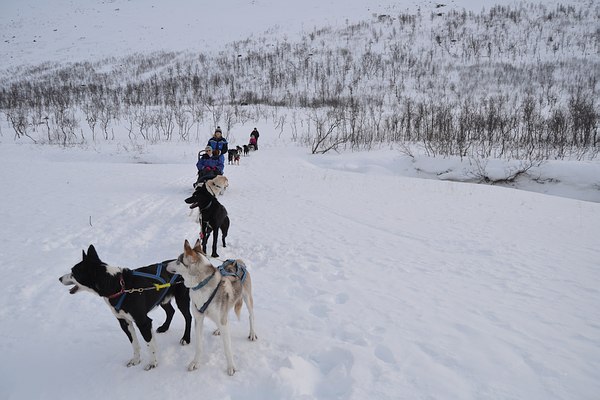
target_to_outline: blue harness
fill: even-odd
[[[233,276],[239,278],[243,284],[246,277],[247,272],[245,264],[243,262],[232,259],[228,259],[222,264],[217,268],[222,276]],[[220,280],[218,284],[213,291],[208,299],[198,311],[201,313],[204,313],[214,298],[216,294],[222,283]],[[202,281],[197,285],[190,290],[198,290],[205,286],[213,277],[214,273]],[[235,265],[237,271],[233,272],[228,272],[225,268],[230,265]]]
[[[244,263],[233,259],[228,259],[221,265],[217,268],[222,276],[234,276],[240,279],[242,283],[245,281],[247,271]],[[235,272],[230,272],[226,270],[226,267],[233,264],[236,268]]]
[[[168,283],[162,278],[161,273],[163,268],[163,264],[162,262],[157,265],[156,273],[154,274],[133,270],[131,275],[157,280],[161,285],[165,285]],[[117,303],[114,308],[118,312],[121,308],[127,293],[131,293],[133,291],[137,291],[141,293],[144,289],[130,289],[129,291],[125,291],[120,297]],[[153,305],[151,309],[155,308],[159,304],[160,304],[166,295],[168,290],[164,290],[160,296],[157,302]],[[174,274],[168,284],[169,287],[175,282],[180,275]],[[155,290],[160,290],[157,286]],[[149,289],[155,289],[154,287],[152,288],[146,288]]]

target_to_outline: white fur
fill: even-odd
[[[133,357],[127,362],[127,367],[138,365],[141,361],[140,351],[141,347],[136,332],[134,319],[130,314],[121,310],[117,312],[107,299],[104,299],[113,313],[118,318],[126,321],[128,330],[131,335],[132,339],[131,343],[133,348]],[[157,349],[154,335],[153,333],[151,340],[146,344],[150,355],[150,361],[144,368],[145,370],[149,370],[158,366]],[[61,283],[67,286],[74,285],[78,287],[77,293],[82,289],[89,292],[96,293],[94,290],[83,285],[76,281],[72,275],[72,273],[68,273],[59,278]],[[110,274],[114,276],[121,272],[121,268],[106,266],[106,271]]]
[[[188,371],[193,371],[199,367],[203,349],[203,339],[202,335],[205,315],[217,325],[216,335],[220,335],[222,339],[227,363],[227,373],[232,376],[236,371],[233,356],[228,319],[228,313],[234,304],[224,304],[222,299],[224,296],[216,296],[203,314],[198,311],[209,298],[218,284],[222,280],[220,291],[227,293],[229,298],[233,298],[234,292],[230,278],[222,278],[218,270],[214,268],[208,259],[200,252],[201,246],[198,240],[193,250],[185,240],[183,262],[175,261],[168,264],[167,271],[179,274],[184,278],[184,285],[189,288],[195,287],[214,272],[214,275],[204,287],[198,290],[190,290],[190,297],[193,305],[192,312],[195,321],[196,347],[195,356],[188,366]],[[250,329],[249,340],[253,341],[257,340],[254,325],[253,300],[252,301],[250,278],[248,273],[242,292],[242,298],[250,315],[249,319]]]

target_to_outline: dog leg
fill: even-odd
[[[220,257],[219,256],[217,252],[217,247],[218,239],[219,229],[215,229],[213,232],[212,252],[211,257],[216,258]]]
[[[149,370],[154,368],[158,365],[156,345],[152,330],[152,321],[153,320],[146,316],[142,323],[136,320],[136,324],[146,342],[150,355],[150,362],[144,368],[145,370]]]
[[[188,366],[188,371],[196,370],[199,366],[200,359],[202,354],[203,339],[202,336],[203,328],[204,314],[200,313],[194,305],[194,314],[196,342],[195,345],[195,355],[192,361]]]
[[[244,290],[243,294],[243,298],[244,302],[245,303],[249,313],[249,318],[250,332],[248,338],[250,341],[254,341],[258,339],[258,338],[255,332],[254,325],[253,299],[251,292]]]
[[[229,217],[226,217],[222,225],[221,224],[222,240],[223,247],[226,247],[226,239],[230,225],[230,221]]]
[[[230,333],[228,323],[220,326],[221,333],[221,337],[223,341],[224,348],[227,361],[227,371],[230,376],[234,375],[236,371],[236,368],[234,364],[232,350]]]
[[[133,348],[133,358],[127,362],[127,367],[130,367],[139,364],[141,360],[140,355],[140,347],[135,330],[133,326],[129,321],[125,319],[119,318],[118,320],[123,331],[126,333]]]
[[[175,297],[176,303],[185,320],[185,327],[184,334],[180,341],[180,345],[185,345],[190,343],[191,331],[192,316],[190,312],[190,300],[187,287],[182,287],[179,293]],[[184,284],[179,284],[182,286]]]
[[[161,306],[165,312],[166,314],[166,319],[164,323],[157,330],[158,333],[162,333],[166,332],[169,328],[173,318],[175,311],[170,302],[169,302],[165,304],[161,304]]]
[[[204,222],[203,221],[201,233],[202,231],[202,250],[206,255],[206,248],[209,237],[212,230],[208,225],[208,223],[204,223]]]
[[[220,335],[222,339],[227,363],[227,372],[231,377],[236,372],[236,368],[234,363],[231,342],[230,332],[228,323],[229,299],[225,299],[222,303],[220,311],[220,318],[216,321]],[[230,296],[226,296],[227,298]]]

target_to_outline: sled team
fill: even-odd
[[[213,266],[206,253],[209,236],[213,234],[211,257],[219,257],[217,252],[218,236],[221,231],[222,246],[225,247],[230,222],[226,208],[215,198],[227,188],[228,181],[224,174],[224,155],[228,154],[228,164],[239,164],[240,157],[258,149],[259,132],[255,127],[251,133],[248,144],[229,150],[227,141],[223,136],[221,128],[217,127],[204,150],[199,152],[196,166],[198,171],[193,194],[184,200],[191,209],[198,208],[201,233],[193,247],[185,239],[183,253],[176,258],[132,270],[113,266],[101,261],[93,244],[82,255],[82,260],[71,268],[71,272],[60,277],[59,281],[70,288],[71,295],[81,291],[92,292],[104,298],[133,347],[133,356],[126,365],[133,366],[141,363],[140,346],[135,327],[140,331],[150,354],[150,361],[143,369],[152,369],[158,366],[156,342],[149,312],[159,305],[166,313],[165,322],[155,331],[162,333],[168,330],[175,312],[171,302],[173,298],[185,321],[185,330],[180,342],[183,346],[191,342],[191,323],[193,314],[195,325],[195,356],[188,366],[189,371],[199,368],[202,354],[202,333],[204,317],[211,319],[217,327],[213,334],[221,336],[227,363],[227,373],[232,376],[236,371],[231,344],[228,320],[229,311],[233,309],[239,319],[243,302],[249,313],[250,332],[247,338],[251,341],[257,340],[254,324],[254,319],[251,277],[242,259],[228,259],[217,267]]]

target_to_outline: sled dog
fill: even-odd
[[[185,203],[190,204],[191,209],[198,207],[200,214],[201,233],[202,243],[202,249],[206,254],[206,245],[211,232],[213,232],[212,252],[210,257],[219,257],[217,250],[218,235],[220,229],[222,233],[222,245],[226,248],[226,238],[230,224],[226,208],[210,193],[205,185],[202,185],[197,187],[191,197],[185,199]]]
[[[127,336],[133,347],[133,358],[127,363],[127,367],[139,364],[141,360],[140,355],[140,346],[133,324],[137,326],[150,351],[150,362],[143,368],[147,370],[154,368],[158,365],[156,346],[152,328],[152,319],[147,315],[150,310],[159,305],[166,311],[166,319],[156,332],[167,332],[175,312],[173,307],[170,303],[171,298],[175,298],[177,306],[185,318],[185,327],[184,334],[180,341],[181,345],[190,343],[191,320],[189,292],[183,283],[183,277],[167,272],[167,265],[171,260],[133,270],[110,266],[101,261],[93,245],[89,245],[87,254],[83,251],[82,261],[76,264],[69,272],[58,279],[64,286],[72,286],[69,293],[73,294],[83,290],[91,292],[103,297],[118,320],[121,327]]]
[[[215,197],[223,194],[229,185],[228,180],[224,175],[217,175],[216,177],[210,180],[206,181],[205,185],[208,191]]]
[[[233,308],[239,320],[243,300],[248,310],[250,327],[248,339],[252,341],[258,340],[254,328],[253,298],[251,291],[251,277],[241,260],[229,260],[217,269],[212,265],[202,250],[201,244],[198,239],[193,249],[186,239],[184,245],[184,251],[177,260],[170,262],[167,266],[168,271],[182,276],[186,287],[190,289],[190,295],[195,323],[195,356],[188,366],[189,372],[199,367],[203,346],[202,341],[204,316],[206,316],[216,323],[218,329],[213,333],[222,337],[227,364],[227,373],[232,376],[236,371],[231,345],[231,341],[228,320],[228,312]]]
[[[240,161],[240,152],[241,148],[238,146],[234,149],[229,149],[228,152],[228,164],[234,164],[239,165]]]

